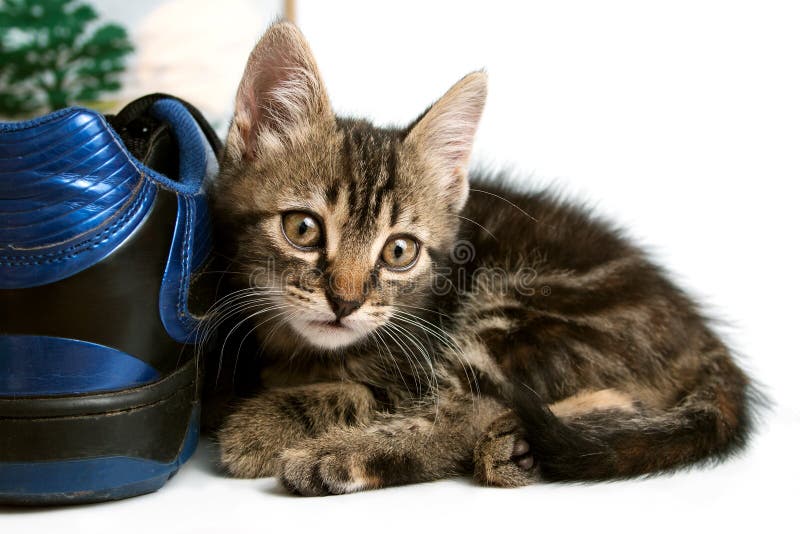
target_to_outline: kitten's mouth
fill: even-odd
[[[328,349],[339,349],[352,344],[367,334],[361,322],[344,321],[337,319],[328,319],[316,317],[302,319],[298,318],[289,322],[292,328],[306,340],[317,347]]]
[[[334,320],[328,321],[321,321],[317,320],[309,321],[309,323],[315,326],[323,328],[328,328],[336,330],[350,330],[350,328],[345,325],[338,319]]]

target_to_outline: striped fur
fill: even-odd
[[[224,298],[220,309],[248,323],[263,351],[263,389],[234,406],[219,432],[223,464],[233,476],[279,476],[288,489],[303,495],[342,493],[471,473],[482,484],[516,486],[540,480],[601,480],[653,473],[721,457],[742,447],[749,430],[752,386],[691,299],[613,226],[546,192],[520,193],[502,185],[502,177],[472,174],[467,185],[466,162],[487,91],[483,72],[467,76],[407,128],[379,128],[365,121],[334,117],[307,43],[293,26],[283,23],[271,27],[252,55],[245,73],[219,179],[211,195],[220,229],[220,255],[230,260],[230,282],[237,291]],[[297,250],[282,235],[281,214],[292,209],[313,213],[324,227],[325,243],[319,250]],[[403,272],[388,270],[379,260],[383,244],[396,235],[411,236],[421,243],[417,262]],[[358,303],[356,309],[329,329],[335,297]]]

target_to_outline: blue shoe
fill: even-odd
[[[0,124],[0,504],[66,504],[118,499],[155,491],[190,457],[196,447],[199,421],[199,370],[194,348],[200,320],[189,292],[190,280],[209,256],[210,230],[203,182],[216,173],[220,141],[195,109],[167,95],[152,95],[134,102],[117,115],[108,118],[88,109],[70,107],[27,122]]]

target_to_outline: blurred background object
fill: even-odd
[[[26,117],[32,114],[58,109],[77,102],[99,105],[100,98],[121,88],[120,75],[125,69],[125,58],[133,49],[125,28],[117,24],[98,24],[96,10],[89,4],[74,0],[4,0],[0,5],[0,26],[2,30],[0,48],[0,115],[8,117]]]
[[[0,0],[0,118],[25,118],[70,105],[82,105],[106,112],[117,110],[133,99],[152,92],[176,94],[197,105],[219,129],[225,130],[232,108],[233,95],[250,49],[268,24],[281,16],[285,4],[291,6],[292,2],[275,0],[136,0]]]
[[[97,4],[109,15],[127,22],[138,51],[131,61],[121,98],[126,101],[151,92],[163,92],[181,97],[197,106],[217,129],[223,132],[232,113],[233,97],[250,51],[268,24],[280,17],[282,2],[275,0],[141,0],[133,3],[125,0],[107,0]]]

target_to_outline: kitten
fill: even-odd
[[[234,407],[219,432],[223,466],[236,477],[278,476],[287,489],[302,495],[337,494],[471,473],[482,485],[519,486],[539,480],[604,480],[662,471],[726,455],[743,447],[749,427],[751,384],[694,304],[642,252],[608,224],[548,193],[520,193],[501,187],[502,177],[471,175],[466,175],[472,142],[486,98],[487,82],[484,72],[469,73],[407,128],[380,128],[365,121],[335,117],[307,42],[294,26],[281,22],[270,27],[250,56],[239,90],[220,174],[212,192],[213,206],[239,290],[224,299],[225,309],[243,312],[265,353],[263,390]]]

